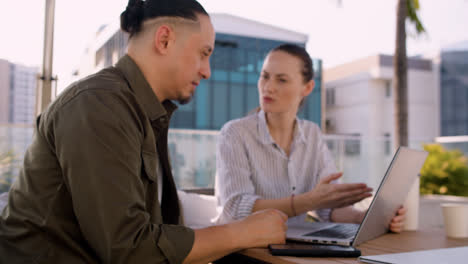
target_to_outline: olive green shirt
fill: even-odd
[[[127,55],[122,58],[115,67],[110,67],[71,85],[37,119],[33,141],[26,153],[20,175],[11,188],[8,203],[0,218],[0,263],[113,263],[182,263],[192,248],[194,240],[193,230],[178,224],[179,214],[178,198],[170,169],[167,150],[167,134],[170,117],[176,106],[169,101],[160,103],[135,62]],[[158,171],[162,172],[163,186],[162,204],[158,203]]]

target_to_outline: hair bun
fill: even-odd
[[[141,25],[144,18],[144,6],[145,2],[142,0],[129,0],[128,4],[125,11],[120,15],[121,28],[123,31],[128,33],[132,35],[140,30]]]

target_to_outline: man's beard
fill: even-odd
[[[181,97],[178,99],[177,100],[178,103],[182,105],[188,104],[192,99],[194,95],[194,93],[191,93],[190,96],[186,97]]]

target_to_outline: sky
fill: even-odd
[[[309,38],[307,49],[312,57],[322,59],[325,69],[347,62],[379,53],[394,54],[396,6],[397,0],[238,0],[234,1],[218,0],[198,0],[208,12],[227,13],[306,34]],[[53,70],[60,80],[58,90],[64,89],[72,72],[78,65],[87,45],[91,41],[100,26],[118,20],[120,13],[126,8],[127,0],[56,0],[55,17],[54,52]],[[0,9],[3,13],[0,17],[0,31],[1,35],[0,48],[0,58],[16,63],[39,67],[42,62],[45,0],[24,0],[20,1],[0,0]],[[408,56],[432,53],[443,47],[464,41],[468,49],[468,0],[420,0],[420,17],[428,33],[416,38],[411,31],[407,41]]]

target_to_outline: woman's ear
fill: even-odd
[[[305,86],[305,90],[304,88],[302,96],[304,96],[304,97],[309,95],[313,90],[315,86],[315,82],[312,78],[312,80],[308,81]]]

